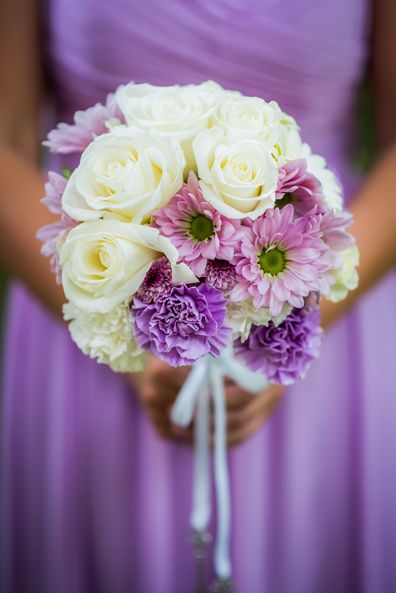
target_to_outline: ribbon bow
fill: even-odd
[[[195,416],[196,421],[195,430],[194,472],[192,507],[190,521],[191,529],[204,541],[211,514],[209,450],[209,409],[210,399],[213,398],[215,418],[214,461],[214,476],[217,510],[217,529],[214,553],[214,564],[217,580],[214,591],[233,591],[232,578],[232,567],[230,557],[230,527],[231,523],[229,478],[228,471],[226,437],[226,418],[224,384],[224,377],[227,376],[244,389],[254,394],[264,389],[269,383],[264,375],[250,371],[235,358],[232,348],[228,348],[217,358],[208,355],[198,360],[193,366],[179,393],[172,409],[171,416],[173,423],[181,427],[187,427]]]

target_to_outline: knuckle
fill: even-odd
[[[161,396],[160,392],[151,385],[148,385],[142,392],[142,398],[144,405],[149,406],[157,405],[161,400]]]

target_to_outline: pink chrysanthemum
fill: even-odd
[[[62,205],[62,197],[67,184],[67,180],[64,176],[52,171],[48,171],[48,181],[46,182],[44,187],[45,191],[45,197],[40,201],[47,207],[49,211],[60,216],[63,212]]]
[[[63,210],[61,205],[62,197],[67,181],[64,177],[54,172],[49,172],[48,177],[48,181],[45,185],[45,197],[41,200],[47,207],[50,212],[60,216],[59,220],[44,226],[37,231],[37,238],[44,243],[41,248],[42,255],[50,258],[50,262],[51,268],[55,275],[57,283],[61,284],[61,270],[59,260],[59,247],[62,242],[71,228],[75,227],[77,222],[69,217]]]
[[[279,170],[279,178],[275,205],[280,208],[288,204],[293,204],[294,210],[296,216],[304,216],[316,206],[316,214],[324,214],[327,210],[321,189],[321,185],[318,179],[307,171],[307,164],[305,159],[296,159],[282,166]]]
[[[345,211],[338,214],[330,211],[321,217],[320,222],[320,230],[322,234],[322,239],[329,248],[324,257],[327,264],[327,271],[322,277],[320,290],[323,295],[329,295],[332,286],[335,282],[334,270],[340,267],[343,262],[341,254],[344,250],[349,248],[355,244],[355,238],[345,229],[353,223],[353,216]]]
[[[320,228],[323,240],[332,250],[340,251],[352,246],[355,242],[354,237],[345,229],[353,223],[353,218],[351,214],[345,211],[338,214],[330,211],[322,216],[320,223]]]
[[[172,269],[170,264],[166,257],[161,257],[153,262],[135,296],[146,304],[154,303],[162,296],[170,291],[173,285],[172,278]]]
[[[255,220],[246,230],[234,259],[237,283],[231,293],[231,300],[238,303],[252,296],[254,307],[268,307],[273,316],[279,315],[285,302],[293,307],[300,308],[304,306],[304,299],[312,291],[318,291],[320,287],[320,280],[327,267],[322,256],[328,248],[321,238],[319,217],[305,217],[294,219],[294,208],[290,204],[281,209],[277,208],[267,210],[263,216]]]
[[[51,152],[64,154],[73,153],[82,153],[95,137],[108,132],[105,122],[114,117],[122,123],[124,119],[115,100],[115,94],[108,94],[105,105],[99,103],[83,111],[77,111],[74,116],[74,124],[59,123],[57,128],[49,132],[47,139],[43,144],[48,147]]]
[[[200,189],[198,180],[194,173],[190,172],[188,181],[166,206],[159,210],[154,216],[154,223],[159,229],[161,234],[169,238],[178,250],[182,261],[188,265],[197,276],[203,276],[207,262],[216,258],[228,261],[232,261],[235,246],[243,233],[240,220],[228,218],[222,215],[205,200]]]
[[[232,289],[236,282],[236,278],[235,267],[230,263],[224,260],[214,259],[216,260],[208,260],[205,271],[205,283],[214,288],[224,291],[228,291]]]

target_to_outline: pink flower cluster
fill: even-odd
[[[42,255],[50,258],[51,269],[55,275],[57,283],[61,284],[61,270],[59,260],[59,248],[60,244],[71,228],[72,228],[78,223],[71,218],[62,210],[62,196],[66,186],[67,182],[66,178],[54,172],[49,172],[48,176],[48,180],[45,186],[45,196],[42,201],[49,211],[60,217],[55,222],[48,224],[39,229],[37,233],[37,237],[43,244],[41,248]]]
[[[114,94],[110,93],[106,99],[105,105],[99,103],[83,111],[77,111],[74,116],[74,124],[59,123],[56,128],[48,133],[47,140],[42,143],[48,147],[51,152],[61,154],[78,153],[82,153],[92,141],[98,136],[107,132],[106,121],[113,119],[123,122],[123,117],[115,100]]]

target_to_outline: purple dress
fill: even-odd
[[[72,343],[65,326],[52,320],[22,287],[15,286],[11,293],[3,380],[1,502],[2,567],[0,592],[6,593],[193,593],[194,574],[188,537],[192,456],[189,448],[157,439],[130,389],[119,376],[82,355]],[[350,313],[328,332],[320,360],[314,364],[306,380],[289,390],[277,412],[255,436],[230,453],[233,506],[232,554],[238,593],[391,593],[396,590],[396,429],[396,391],[393,380],[396,357],[396,281],[392,274],[379,283]],[[353,130],[355,93],[368,54],[369,0],[57,0],[51,0],[46,16],[49,27],[47,54],[55,89],[56,120],[70,121],[73,112],[103,99],[106,93],[129,79],[163,85],[213,79],[227,87],[277,101],[301,123],[303,136],[338,172],[350,197],[358,185],[347,164]]]

